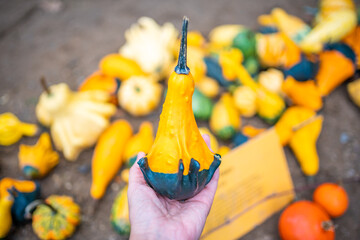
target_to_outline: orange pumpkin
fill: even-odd
[[[303,200],[294,203],[287,207],[283,212],[280,217],[279,224],[279,231],[280,235],[283,240],[331,240],[335,239],[335,234],[334,227],[332,223],[328,214],[320,207],[316,204],[310,201]]]
[[[332,183],[324,183],[317,187],[313,195],[313,201],[320,205],[320,206],[324,208],[331,217],[339,217],[345,213],[348,207],[349,203],[348,196],[344,188],[339,185]]]

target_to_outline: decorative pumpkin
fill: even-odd
[[[356,10],[352,1],[348,1],[348,4],[344,4],[344,0],[342,4],[340,4],[341,8],[330,8],[325,5],[331,4],[332,1],[325,0],[321,0],[320,3],[321,8],[320,9],[316,24],[314,27],[300,43],[301,49],[306,53],[319,53],[323,49],[323,45],[330,43],[338,42],[340,40],[354,29],[357,23],[357,19]]]
[[[241,124],[241,120],[240,115],[237,110],[234,103],[233,99],[229,93],[224,93],[219,100],[215,105],[209,122],[211,130],[221,139],[229,139],[233,137],[238,129],[240,128]]]
[[[25,175],[30,178],[39,178],[43,177],[53,168],[58,164],[59,160],[59,156],[56,152],[52,150],[52,146],[51,141],[49,134],[45,132],[40,137],[36,145],[32,146],[25,145],[21,144],[18,155],[19,161],[19,165]]]
[[[209,136],[210,140],[210,145],[212,152],[216,153],[217,151],[218,153],[218,142],[215,136],[211,133],[209,129],[205,127],[201,127],[200,129],[199,127],[199,130],[201,134],[202,135],[207,134]]]
[[[135,77],[130,78],[125,82],[121,84],[118,94],[118,100],[121,107],[134,116],[144,116],[148,114],[154,110],[159,104],[161,99],[162,86],[160,84],[153,82],[147,77]]]
[[[323,105],[321,95],[319,90],[314,81],[312,80],[307,81],[303,82],[296,81],[293,77],[289,76],[288,76],[282,86],[282,91],[286,94],[288,98],[290,98],[293,104],[309,108],[315,111],[321,109]]]
[[[116,78],[109,76],[105,75],[99,71],[97,71],[85,79],[79,87],[78,90],[79,91],[100,90],[108,92],[111,97],[110,102],[114,104],[117,104],[117,92],[120,86],[120,82],[118,78]]]
[[[93,156],[92,161],[92,181],[90,193],[93,199],[98,199],[102,198],[105,193],[107,187],[110,182],[115,176],[118,171],[124,163],[124,159],[123,159],[125,148],[127,143],[131,137],[133,132],[130,124],[125,120],[117,120],[110,125],[102,134],[99,139],[95,147]]]
[[[171,199],[182,200],[192,197],[202,190],[211,179],[215,171],[221,163],[221,157],[211,152],[202,137],[199,131],[193,114],[191,105],[194,88],[194,82],[189,69],[186,65],[186,46],[188,20],[185,16],[183,23],[182,36],[178,62],[174,72],[170,77],[168,83],[168,90],[160,119],[158,130],[155,141],[152,148],[149,153],[138,161],[138,163],[147,183],[158,193]]]
[[[153,144],[154,140],[153,130],[153,126],[151,122],[145,121],[140,126],[138,133],[132,136],[127,142],[124,151],[124,162],[125,160],[130,168],[133,165],[136,160],[137,156],[139,152],[143,152],[146,154],[149,152]]]
[[[171,65],[173,58],[171,50],[175,43],[178,35],[176,28],[170,23],[166,23],[162,26],[158,25],[153,19],[146,17],[141,17],[138,21],[138,23],[131,26],[132,27],[125,32],[126,43],[120,48],[120,54],[128,58],[135,60],[141,67],[143,71],[154,76],[158,79],[161,79],[165,75],[167,66]]]
[[[0,228],[0,239],[1,239],[5,238],[8,234],[11,228],[12,224],[11,208],[12,208],[14,201],[13,197],[10,195],[6,195],[8,196],[0,196],[0,223],[1,221]]]
[[[40,97],[36,109],[36,115],[40,123],[47,127],[50,127],[51,135],[57,150],[62,151],[66,159],[72,161],[76,160],[82,150],[95,144],[101,133],[105,130],[109,123],[109,118],[115,113],[116,107],[112,104],[108,103],[110,95],[103,91],[94,91],[72,92],[64,82],[50,87],[47,91],[43,92]]]
[[[28,136],[33,136],[35,135],[37,131],[37,127],[35,124],[31,124],[22,122],[13,114],[9,112],[5,112],[7,113],[0,114],[0,145],[2,145],[6,146],[11,145],[19,141],[23,135]]]
[[[212,111],[213,107],[213,103],[211,99],[210,99],[204,95],[198,90],[195,87],[194,92],[192,98],[192,107],[195,118],[201,120],[208,120],[211,116]]]
[[[204,77],[201,81],[196,84],[197,89],[203,94],[208,97],[210,98],[214,98],[219,94],[219,90],[220,88],[218,82],[212,78],[208,77]]]
[[[279,220],[279,229],[280,237],[284,240],[309,240],[313,239],[320,240],[331,240],[335,239],[335,229],[327,213],[323,209],[313,202],[302,200],[303,201],[298,201],[288,206],[282,213]]]
[[[234,102],[241,115],[241,116],[248,117],[252,117],[256,114],[257,110],[257,101],[256,103],[257,96],[256,92],[252,90],[253,89],[249,87],[243,85],[236,88],[233,94]]]
[[[99,68],[102,74],[109,77],[114,78],[120,79],[120,80],[124,81],[133,76],[140,76],[145,75],[145,74],[141,68],[137,63],[137,62],[129,58],[124,57],[120,54],[109,54],[102,58],[99,64]]]
[[[130,235],[130,229],[129,210],[127,193],[128,189],[128,188],[127,184],[119,193],[115,199],[115,200],[112,206],[110,220],[113,227],[116,231],[118,233],[121,235],[128,236]]]
[[[310,122],[305,125],[300,127],[298,130],[294,131],[293,135],[290,140],[289,145],[296,157],[300,165],[303,172],[306,176],[313,176],[317,174],[319,169],[319,158],[316,147],[316,142],[320,134],[322,128],[323,118],[324,117],[318,116]]]
[[[340,43],[329,45],[320,55],[320,65],[318,73],[316,76],[316,81],[322,97],[327,95],[338,86],[355,73],[356,67],[355,68],[356,60],[356,56],[352,49],[348,45]]]
[[[360,79],[358,79],[352,82],[347,85],[347,90],[350,97],[355,104],[360,108]]]
[[[326,212],[332,217],[339,217],[343,215],[346,211],[348,209],[349,201],[348,195],[343,187],[337,184],[333,183],[324,183],[322,184],[316,188],[313,194],[313,201],[325,209]]]
[[[27,205],[40,197],[40,186],[38,183],[31,181],[18,180],[10,178],[3,178],[0,182],[0,198],[5,198],[12,199],[13,203],[11,208],[11,212],[13,221],[17,223],[21,223],[26,220],[24,216]],[[12,194],[12,197],[8,196]]]
[[[265,34],[257,33],[256,38],[257,46],[256,44],[257,55],[261,64],[262,65],[268,67],[290,67],[298,63],[301,59],[301,51],[299,47],[284,33],[280,32],[274,32],[276,33]]]
[[[48,239],[46,240],[55,239],[65,239],[71,236],[74,232],[77,226],[80,222],[80,207],[74,202],[72,198],[67,196],[52,195],[46,199],[45,198],[45,203],[38,205],[33,213],[32,218],[32,226],[35,233],[40,239]]]
[[[258,76],[258,81],[260,84],[261,85],[268,90],[277,94],[281,94],[282,93],[282,89],[281,88],[284,81],[284,75],[281,71],[274,68],[270,68],[270,69],[260,72]]]

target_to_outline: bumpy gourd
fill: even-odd
[[[146,154],[149,152],[154,142],[153,129],[151,122],[145,121],[140,126],[138,133],[131,137],[126,144],[126,146],[124,152],[124,160],[129,164],[127,165],[132,166],[136,159],[139,152],[143,152]]]
[[[35,135],[37,131],[37,127],[35,124],[31,124],[22,122],[13,114],[9,112],[1,114],[0,115],[0,145],[8,146],[13,144],[20,140],[23,135],[28,136],[33,136]]]
[[[80,214],[80,207],[75,203],[71,197],[65,196],[52,195],[47,198],[43,204],[38,205],[36,209],[33,214],[32,221],[33,219],[32,226],[34,231],[39,238],[49,240],[65,239],[71,236],[80,222],[81,215]]]
[[[117,120],[108,127],[103,133],[100,137],[98,142],[95,148],[92,160],[92,181],[90,193],[93,199],[98,199],[102,198],[105,193],[107,187],[110,182],[124,163],[123,157],[126,143],[131,137],[133,132],[130,124],[125,120]]]
[[[72,92],[65,83],[60,83],[49,88],[48,92],[43,92],[36,107],[36,115],[40,123],[50,128],[52,138],[57,149],[62,152],[67,160],[76,160],[81,151],[86,148],[94,145],[101,133],[105,130],[109,123],[109,118],[116,112],[116,107],[112,104],[108,103],[109,98],[109,94],[103,91],[96,91]]]
[[[59,156],[54,150],[53,152],[49,134],[45,132],[40,137],[38,141],[34,146],[30,146],[21,144],[20,147],[18,156],[19,160],[19,165],[23,172],[27,177],[34,178],[39,178],[43,177],[53,168],[58,164],[59,160]]]
[[[192,197],[202,190],[211,179],[215,171],[220,164],[221,160],[220,156],[211,152],[202,137],[198,129],[192,110],[192,96],[194,89],[194,82],[189,69],[186,65],[186,43],[188,19],[184,17],[181,43],[178,64],[168,80],[168,90],[162,113],[160,119],[158,130],[154,144],[148,155],[140,159],[138,163],[147,183],[158,193],[171,199],[182,200]]]
[[[113,227],[120,235],[123,235],[128,236],[130,233],[130,226],[129,213],[128,198],[127,194],[128,186],[126,185],[119,193],[116,198],[112,206],[110,220]]]

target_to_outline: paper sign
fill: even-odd
[[[287,205],[294,197],[292,180],[288,168],[287,162],[282,147],[279,142],[278,137],[274,129],[270,129],[239,147],[229,152],[222,158],[222,162],[220,166],[220,177],[213,205],[204,228],[201,238],[206,240],[217,239],[236,239],[244,235],[278,211]],[[274,197],[275,193],[281,193],[281,195]]]

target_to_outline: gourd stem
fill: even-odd
[[[175,67],[175,71],[177,74],[181,74],[188,75],[190,71],[190,70],[187,65],[187,38],[188,24],[189,20],[185,15],[183,19],[182,30],[182,35],[180,47],[178,62],[177,66]]]
[[[51,94],[50,90],[47,84],[46,80],[44,76],[43,75],[40,79],[40,82],[45,92],[49,95]]]

